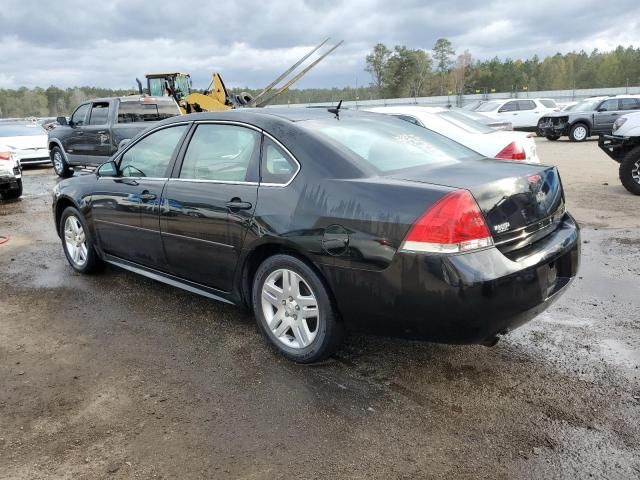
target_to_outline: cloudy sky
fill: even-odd
[[[263,87],[325,37],[346,42],[296,85],[300,87],[339,87],[367,83],[371,80],[364,71],[364,58],[375,43],[430,49],[438,37],[449,37],[458,52],[468,48],[475,59],[498,57],[525,58],[582,49],[610,50],[619,44],[640,46],[640,0],[615,0],[605,9],[601,0],[539,0],[532,2],[489,0],[484,1],[418,0],[255,0],[221,1],[181,0],[171,3],[133,0],[97,2],[77,0],[58,0],[46,3],[34,0],[3,0],[0,15],[0,88],[8,88],[56,85],[62,87],[87,85],[107,87],[134,88],[135,78],[151,72],[172,70],[191,72],[195,87],[205,88],[212,71],[220,71],[228,86]]]

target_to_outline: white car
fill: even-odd
[[[461,144],[487,157],[536,163],[540,163],[536,149],[536,145],[532,135],[524,132],[504,131],[497,131],[458,112],[441,107],[401,106],[390,106],[367,109],[368,111],[392,115],[426,128],[456,141]]]
[[[13,154],[8,146],[0,144],[0,195],[4,199],[12,199],[20,197],[23,189],[22,184],[21,166],[18,160]]]
[[[535,130],[538,126],[540,119],[551,112],[556,112],[560,110],[554,100],[550,99],[505,99],[503,100],[492,100],[479,105],[474,111],[498,120],[510,121],[515,129]]]
[[[36,164],[51,164],[47,141],[47,132],[41,125],[32,122],[26,123],[0,123],[0,144],[7,146],[12,152],[14,157],[19,161],[22,166]]]

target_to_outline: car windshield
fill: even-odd
[[[487,102],[482,104],[475,109],[475,111],[480,112],[487,112],[495,110],[503,103],[500,102]]]
[[[29,124],[25,125],[21,124],[14,124],[4,125],[0,124],[0,137],[32,136],[46,135],[46,131],[39,125],[35,124]]]
[[[482,158],[479,154],[450,139],[425,128],[417,126],[403,120],[365,117],[351,118],[346,117],[337,121],[332,119],[303,121],[299,124],[317,133],[338,147],[356,155],[356,160],[362,160],[369,166],[380,172],[389,172],[423,166],[434,166],[458,163],[463,161]]]
[[[449,110],[438,113],[438,115],[453,124],[471,133],[478,134],[485,134],[494,132],[493,129],[459,112]]]
[[[597,107],[602,101],[602,99],[587,99],[575,105],[572,109],[572,111],[594,111]]]

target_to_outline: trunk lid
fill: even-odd
[[[564,214],[564,195],[557,168],[550,166],[490,160],[472,160],[442,167],[413,169],[389,175],[393,178],[466,189],[471,192],[483,213],[497,247],[506,252],[524,247],[552,232],[559,224]]]

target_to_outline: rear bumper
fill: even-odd
[[[0,191],[13,190],[18,188],[18,184],[19,176],[12,175],[0,174]]]
[[[348,326],[361,331],[448,343],[469,343],[492,344],[496,337],[520,326],[545,310],[564,292],[577,273],[580,255],[580,241],[579,226],[567,213],[557,230],[532,245],[516,252],[505,255],[495,248],[467,254],[444,256],[398,253],[390,267],[380,272],[342,269],[333,271],[331,281],[336,302]]]
[[[598,141],[598,147],[602,150],[611,158],[617,162],[620,162],[624,156],[632,147],[636,145],[636,139],[632,139],[631,137],[618,136],[614,135],[600,135]]]

